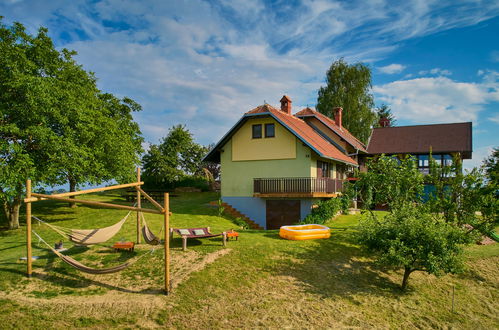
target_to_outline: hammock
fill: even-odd
[[[50,224],[34,216],[33,218],[45,224],[61,235],[68,238],[73,242],[80,245],[90,245],[97,244],[105,242],[117,234],[125,222],[128,218],[132,211],[130,211],[125,217],[115,224],[108,227],[101,228],[97,229],[71,229],[58,226]]]
[[[144,226],[142,228],[142,234],[144,239],[147,244],[152,245],[157,245],[161,244],[162,241],[155,235],[152,233],[148,227],[144,217],[142,213],[141,213],[143,224],[144,222]]]
[[[64,262],[80,271],[87,273],[96,275],[107,274],[115,273],[127,268],[133,263],[127,262],[123,264],[108,268],[101,269],[97,269],[89,267],[84,265],[72,258],[63,254],[56,250],[44,240],[34,231],[32,232],[38,237],[40,241],[44,242],[57,256],[61,258]],[[136,261],[140,259],[139,257]]]

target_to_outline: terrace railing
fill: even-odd
[[[292,178],[254,178],[254,193],[259,193],[263,194],[272,193],[330,193],[337,193],[342,191],[343,185],[343,180],[338,179],[326,178],[300,177],[296,177]]]

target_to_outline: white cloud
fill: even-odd
[[[390,64],[390,65],[379,67],[378,70],[384,73],[389,74],[394,74],[402,72],[406,67],[406,66],[399,64]]]
[[[400,119],[406,119],[416,123],[434,123],[468,121],[478,122],[478,113],[484,109],[484,105],[499,100],[499,81],[495,72],[490,72],[481,83],[467,83],[454,81],[446,77],[422,78],[397,81],[374,87],[374,91],[381,101],[390,105],[396,117]]]
[[[283,2],[279,5],[269,5],[262,1],[224,0],[210,2],[194,0],[188,2],[112,0],[103,0],[98,2],[53,0],[48,2],[28,0],[18,2],[0,3],[0,9],[7,23],[17,20],[25,23],[31,33],[40,25],[47,26],[57,46],[78,50],[77,61],[87,69],[96,72],[100,88],[118,95],[131,97],[142,104],[144,111],[134,115],[144,133],[146,140],[154,143],[167,132],[168,128],[177,123],[186,123],[198,140],[206,144],[217,140],[246,111],[266,101],[275,105],[283,94],[290,95],[295,104],[315,104],[317,88],[322,84],[324,75],[332,60],[344,56],[348,62],[361,61],[374,62],[397,48],[401,41],[453,28],[472,25],[499,14],[499,7],[493,1],[482,3],[478,6],[472,1],[464,1],[457,5],[452,1],[421,1],[393,4],[386,0],[342,2],[305,0],[299,3]],[[386,89],[393,86],[378,86],[385,98],[398,102],[405,87],[395,83],[393,92]],[[438,89],[455,87],[455,81],[432,82]],[[405,69],[399,63],[384,68],[394,71]],[[479,84],[474,94],[487,94]],[[445,69],[432,75],[448,75]],[[407,100],[410,104],[417,103],[410,95]],[[479,100],[470,104],[479,110]],[[441,107],[445,108],[449,101],[441,100]],[[462,88],[473,91],[469,83]],[[457,111],[462,118],[470,116]]]
[[[418,72],[419,75],[430,75],[443,76],[447,76],[452,75],[452,72],[449,70],[437,68],[432,68],[434,69],[427,70],[423,70]]]
[[[490,120],[494,122],[499,124],[499,113],[496,114],[488,118]]]
[[[480,147],[473,151],[472,155],[472,159],[463,161],[463,168],[466,170],[470,170],[476,167],[480,167],[485,159],[492,153],[494,146],[492,145],[488,145],[486,146]]]

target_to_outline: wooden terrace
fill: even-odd
[[[254,197],[292,197],[335,197],[342,193],[343,185],[343,180],[338,179],[326,178],[302,177],[297,177],[293,178],[254,178]]]

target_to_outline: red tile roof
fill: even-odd
[[[366,153],[366,146],[354,136],[344,127],[340,127],[336,124],[334,120],[308,107],[303,109],[295,114],[295,116],[300,117],[304,117],[313,116],[320,120],[321,122],[329,128],[335,133],[356,149]]]
[[[464,159],[470,159],[472,151],[472,126],[471,122],[466,122],[462,123],[437,124],[429,125],[383,127],[373,129],[368,148],[368,154],[395,154],[399,153],[418,154],[428,154],[431,147],[432,153],[440,153],[461,152]]]
[[[320,156],[337,160],[350,164],[357,165],[357,162],[340,151],[322,137],[311,127],[307,124],[303,120],[279,110],[267,104],[265,104],[249,111],[245,115],[251,115],[267,113],[271,114],[274,118],[278,120],[294,134],[318,152]]]

